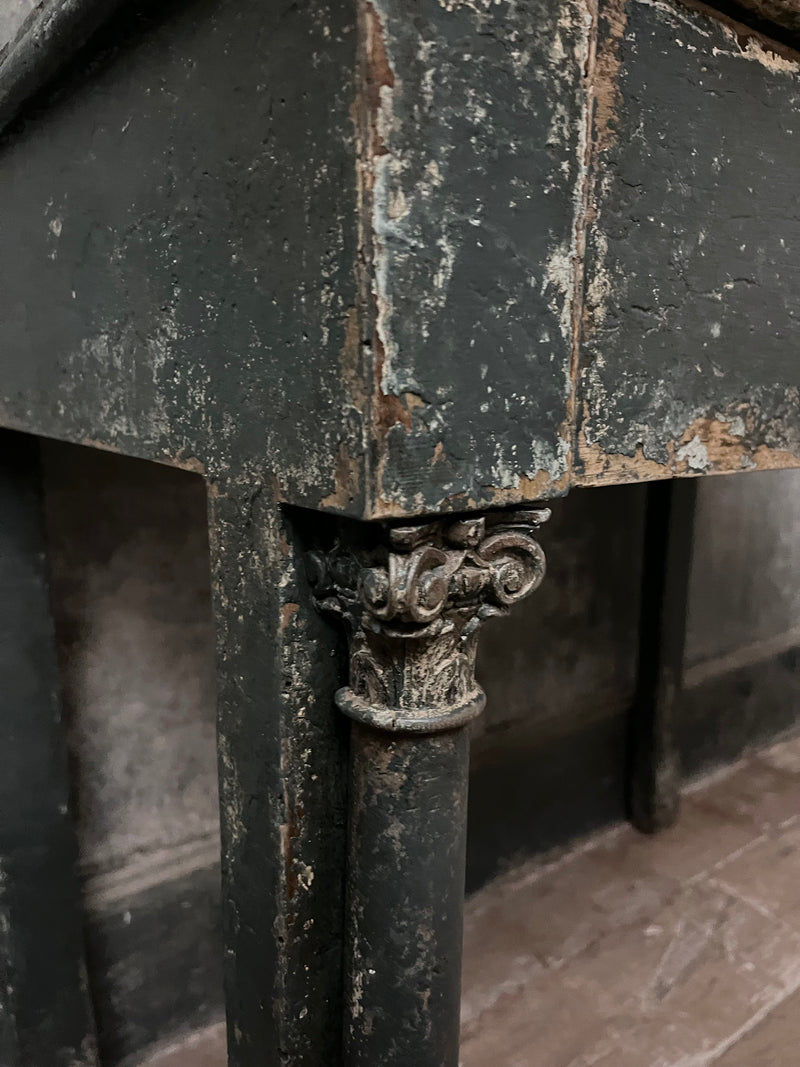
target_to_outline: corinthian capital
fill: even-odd
[[[486,619],[506,613],[511,606],[537,588],[545,575],[545,555],[532,534],[549,516],[549,510],[532,508],[392,526],[370,524],[359,528],[358,534],[342,536],[331,551],[309,553],[309,573],[319,608],[339,614],[347,626],[350,657],[350,685],[337,693],[337,704],[350,716],[384,729],[426,733],[462,724],[481,712],[485,699],[474,674],[479,628]]]

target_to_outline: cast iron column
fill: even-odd
[[[469,739],[467,725],[482,712],[486,699],[474,676],[479,628],[486,619],[502,614],[542,583],[545,567],[543,551],[530,534],[550,515],[545,509],[526,509],[422,522],[413,525],[349,524],[331,552],[310,554],[310,574],[320,608],[340,614],[349,634],[350,685],[336,693],[337,706],[352,719],[350,805],[345,966],[344,1067],[457,1067]]]

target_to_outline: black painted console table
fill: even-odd
[[[652,480],[651,532],[657,560],[678,576],[687,520],[675,477],[800,465],[800,59],[793,50],[800,28],[791,0],[754,0],[723,12],[655,0],[42,0],[0,55],[0,425],[10,430],[96,446],[200,472],[207,482],[218,649],[219,735],[229,1049],[231,1067],[457,1067],[468,725],[483,707],[473,668],[481,627],[536,589],[546,571],[537,531],[560,496],[577,487]],[[17,590],[4,616],[6,651],[26,626],[40,636],[35,653],[0,656],[6,684],[0,802],[20,820],[0,837],[0,857],[19,828],[37,826],[39,845],[0,880],[0,1059],[5,1067],[94,1064],[74,886],[56,873],[74,862],[62,756],[33,792],[12,774],[20,738],[55,721],[36,481],[36,443],[5,435],[2,483],[3,587]],[[677,790],[668,714],[681,649],[665,628],[648,661],[653,698],[641,716],[632,791],[635,820],[650,830],[674,817]],[[39,923],[64,948],[56,961],[27,949],[26,929]],[[652,590],[662,620],[680,615],[680,578]]]

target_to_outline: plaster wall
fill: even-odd
[[[765,643],[796,643],[800,622],[800,473],[791,471],[770,471],[747,477],[705,479],[699,487],[687,644],[688,667]]]
[[[13,39],[27,16],[36,5],[36,0],[5,0],[0,7],[0,50],[6,44]]]
[[[96,878],[116,872],[127,864],[139,865],[155,852],[167,854],[208,839],[213,843],[218,833],[215,745],[213,650],[204,484],[200,478],[167,468],[74,446],[45,446],[46,492],[53,604],[60,652],[64,701],[74,762],[84,875]]]

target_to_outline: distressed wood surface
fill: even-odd
[[[3,344],[9,355],[0,383],[0,418],[4,424],[183,465],[226,479],[246,462],[274,499],[374,518],[557,496],[575,485],[799,464],[800,396],[791,353],[798,237],[796,112],[800,82],[793,54],[709,14],[637,0],[603,0],[598,11],[573,0],[558,5],[387,0],[316,0],[271,9],[195,0],[113,19],[52,97],[23,113],[0,145],[0,226],[8,258],[2,268]]]
[[[55,92],[24,109],[0,142],[0,424],[199,470],[208,480],[219,663],[224,906],[232,1065],[317,1062],[339,1047],[344,798],[342,733],[330,705],[342,668],[336,634],[313,610],[301,562],[305,520],[284,503],[370,518],[469,508],[558,495],[572,485],[798,464],[800,455],[800,376],[792,344],[797,316],[798,64],[702,14],[641,0],[590,7],[574,1],[284,0],[172,0],[167,4],[135,3],[60,79]]]
[[[350,112],[355,93],[356,15],[348,0],[311,0],[300,5],[175,0],[167,5],[136,5],[132,17],[105,25],[102,47],[62,78],[55,98],[23,113],[0,142],[0,236],[0,334],[5,355],[0,381],[0,424],[177,464],[224,478],[248,461],[271,497],[322,507],[335,491],[347,441],[362,439],[339,363],[356,300],[356,197],[354,133]],[[359,474],[345,469],[339,506],[358,508]]]
[[[303,558],[310,512],[295,511],[291,520],[244,479],[231,483],[212,483],[209,506],[214,603],[218,647],[219,729],[218,748],[222,834],[223,924],[230,1067],[339,1063],[341,1024],[341,956],[344,884],[347,735],[342,718],[335,713],[333,695],[345,673],[339,634],[314,607]]]
[[[799,62],[768,49],[756,37],[686,9],[635,0],[602,8],[595,88],[592,222],[589,231],[579,395],[579,433],[575,482],[585,484],[800,465],[800,371],[794,350],[800,318],[800,143],[797,133],[800,81]]]
[[[338,363],[356,302],[356,187],[351,106],[355,93],[356,17],[347,3],[264,4],[201,0],[138,8],[133,20],[105,27],[110,47],[63,80],[55,99],[23,114],[0,144],[0,328],[4,357],[0,381],[0,424],[201,470],[209,488],[218,666],[224,936],[232,1066],[317,1062],[339,1046],[340,957],[344,847],[343,729],[332,711],[332,693],[339,679],[338,638],[309,603],[304,574],[278,506],[285,498],[322,507],[336,490],[342,441],[361,440],[360,424],[343,415],[350,398]],[[362,487],[344,466],[342,505],[358,509]]]
[[[370,425],[375,461],[371,479],[375,514],[491,504],[558,493],[566,487],[568,475],[576,205],[582,118],[581,74],[589,48],[587,14],[580,3],[515,2],[484,3],[382,0],[365,5],[362,58],[366,86],[362,133],[363,197],[370,258],[367,342],[373,355],[374,393]]]
[[[574,272],[575,195],[582,124],[581,73],[588,49],[588,24],[581,5],[426,3],[412,13],[406,4],[318,0],[273,11],[199,1],[105,27],[103,42],[126,42],[87,73],[75,70],[46,110],[26,116],[8,131],[0,155],[0,185],[10,193],[0,217],[4,246],[17,251],[3,273],[4,342],[14,355],[0,382],[0,418],[6,425],[225,474],[247,456],[272,475],[276,499],[370,516],[498,503],[564,491],[567,477]]]

